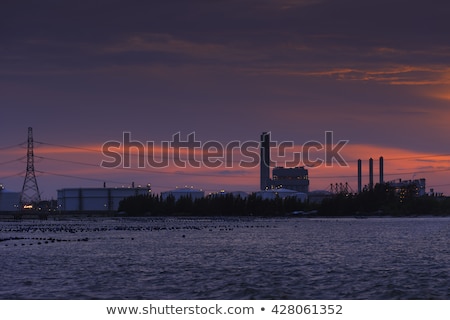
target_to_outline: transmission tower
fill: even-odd
[[[26,172],[22,190],[20,202],[23,209],[25,206],[32,205],[39,202],[41,200],[34,167],[33,137],[32,127],[28,128],[27,153],[27,161]]]

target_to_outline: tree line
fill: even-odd
[[[213,195],[197,199],[189,197],[182,197],[176,201],[172,195],[164,199],[159,195],[140,195],[126,198],[120,202],[118,211],[123,212],[131,216],[260,216],[281,216],[308,213],[315,216],[369,216],[373,215],[382,216],[435,215],[450,215],[450,198],[446,197],[422,196],[417,196],[412,188],[399,191],[386,183],[377,185],[371,190],[365,190],[360,193],[339,193],[326,198],[318,204],[307,201],[303,202],[295,197],[264,199],[253,194],[246,197],[235,196],[231,194],[219,195]]]
[[[338,216],[350,215],[363,216],[375,215],[398,216],[437,215],[450,215],[450,198],[446,197],[429,195],[417,196],[415,187],[412,185],[406,188],[399,190],[388,183],[374,185],[373,190],[364,190],[363,192],[355,194],[338,194],[328,199],[326,199],[321,203],[319,211],[321,215]]]
[[[282,216],[291,213],[301,211],[310,210],[312,207],[309,203],[303,202],[296,198],[292,197],[283,199],[279,198],[273,199],[263,199],[253,194],[246,197],[234,196],[231,193],[226,195],[214,195],[196,199],[189,197],[182,197],[176,201],[172,195],[163,200],[160,195],[139,195],[126,198],[120,202],[118,211],[126,212],[128,215],[139,216],[169,216],[173,215],[196,216]]]

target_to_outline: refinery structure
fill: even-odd
[[[152,191],[150,185],[143,187],[135,187],[133,182],[131,187],[114,188],[106,187],[105,183],[102,188],[64,188],[57,190],[57,200],[47,201],[41,201],[40,195],[34,168],[33,134],[32,127],[28,129],[26,172],[22,192],[15,192],[7,191],[0,183],[0,212],[10,212],[28,210],[32,211],[47,210],[62,212],[96,212],[100,211],[111,212],[118,210],[120,201],[128,197],[149,195]],[[307,201],[318,203],[336,193],[351,193],[348,183],[332,185],[330,190],[309,190],[310,183],[308,169],[302,166],[289,168],[272,165],[270,149],[270,132],[262,132],[260,139],[260,190],[253,193],[258,197],[265,199],[285,198],[289,197],[298,199],[303,202]],[[388,183],[400,197],[407,192],[416,196],[426,195],[425,186],[425,179],[397,180],[385,182],[384,177],[384,158],[379,157],[379,184]],[[183,197],[187,197],[194,200],[205,197],[205,191],[191,187],[182,187],[160,193],[161,199],[165,200],[171,197],[176,201]],[[362,160],[357,161],[357,193],[374,189],[374,162],[372,158],[368,160],[369,183],[363,187],[362,178]],[[244,198],[249,195],[243,191],[227,192],[221,191],[207,196],[234,195],[232,196]]]

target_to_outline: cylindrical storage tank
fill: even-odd
[[[0,211],[7,212],[14,211],[18,210],[19,206],[21,193],[19,192],[10,192],[3,189],[0,189]]]
[[[302,201],[306,201],[307,199],[307,195],[306,193],[298,192],[294,190],[284,189],[285,188],[282,188],[278,189],[273,189],[262,191],[256,192],[256,197],[260,197],[264,200],[269,200],[277,198],[277,197],[283,199],[290,197],[294,197]]]
[[[128,197],[139,195],[148,195],[151,191],[146,188],[127,188],[75,188],[58,190],[58,202],[59,210],[64,211],[114,211],[118,210],[120,201]]]
[[[161,195],[162,199],[165,200],[170,196],[173,196],[175,200],[176,201],[183,197],[190,198],[193,200],[203,198],[204,196],[204,191],[200,189],[197,189],[185,187],[186,188],[178,188],[173,190],[162,192]]]

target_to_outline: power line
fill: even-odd
[[[2,147],[0,147],[0,150],[4,150],[13,149],[19,147],[23,147],[23,145],[27,142],[21,142],[23,143],[8,146]]]
[[[384,161],[391,161],[410,160],[417,160],[429,158],[446,157],[450,157],[450,154],[443,154],[445,153],[441,154],[423,155],[412,156],[404,157],[391,158],[387,158],[383,157],[384,159]],[[358,162],[356,161],[360,160],[364,161],[366,159],[359,159],[355,160],[354,159],[350,160],[346,160],[347,163]],[[449,160],[450,162],[450,159],[448,159]]]
[[[22,157],[15,159],[7,161],[0,163],[0,165],[5,165],[11,163],[20,161],[25,159],[26,157],[27,156],[22,156]]]
[[[446,184],[442,184],[436,185],[429,185],[428,187],[432,188],[439,187],[450,186],[450,183]]]
[[[384,158],[385,161],[389,161],[410,160],[415,160],[428,158],[443,157],[450,157],[450,153],[444,153],[440,154],[435,154],[411,156],[406,157],[388,158]],[[50,143],[46,142],[35,141],[35,143],[63,148],[67,148],[79,150],[92,152],[99,153],[103,154],[101,149],[92,149],[83,147],[71,146],[67,145]],[[128,156],[139,157],[144,157],[140,154],[135,154],[128,152],[122,152],[122,155]],[[352,159],[350,160],[346,160],[346,162],[356,162],[361,159]],[[167,157],[158,157],[158,160],[169,159],[173,158]],[[240,162],[244,160],[234,160],[231,162]],[[288,161],[290,160],[285,160]]]
[[[101,151],[99,150],[93,149],[81,147],[71,146],[59,144],[50,143],[38,141],[33,141],[41,145],[56,146],[54,147],[67,148],[72,149],[85,151],[98,153]]]
[[[384,176],[391,176],[408,175],[417,174],[432,173],[450,171],[450,168],[446,168],[444,169],[429,170],[419,171],[408,172],[394,173],[385,173]],[[343,178],[355,178],[356,174],[355,175],[351,175],[331,176],[315,176],[314,179],[324,179]],[[368,173],[367,175],[361,175],[364,177],[369,177]]]
[[[238,175],[238,174],[234,175],[228,174],[224,175],[218,174],[200,173],[184,172],[177,171],[175,172],[163,171],[156,169],[151,170],[147,168],[129,168],[119,167],[115,168],[110,169],[119,170],[139,172],[141,173],[144,172],[153,174],[174,175],[199,176],[218,177],[229,177],[231,178],[242,177],[242,174]],[[37,158],[44,160],[48,160],[82,165],[100,168],[102,168],[101,165],[84,162],[70,160],[51,158],[53,157],[34,156]]]
[[[139,172],[141,173],[144,171],[147,173],[155,174],[170,175],[202,176],[211,177],[220,177],[222,178],[227,177],[234,178],[238,177],[242,177],[242,174],[227,174],[227,175],[208,173],[182,172],[178,171],[174,172],[164,171],[157,169],[152,170],[147,168],[130,168],[118,167],[112,169],[119,170]],[[84,162],[71,160],[52,158],[54,157],[34,156],[37,158],[44,160],[56,161],[81,165],[100,168],[100,164],[95,164]],[[418,173],[432,173],[450,171],[450,168],[444,168],[446,169],[426,170],[410,172],[390,173],[383,174],[386,176],[406,175]],[[338,175],[334,176],[317,176],[313,179],[323,179],[350,178],[354,178],[356,175]],[[368,177],[369,175],[367,174],[363,177]]]
[[[412,160],[416,160],[429,158],[444,157],[450,157],[450,153],[444,153],[440,154],[433,154],[412,156],[404,157],[388,158],[384,158],[385,161],[389,161]],[[72,146],[60,144],[49,143],[47,142],[35,141],[35,143],[63,148],[68,148],[72,149],[85,151],[99,153],[103,154],[101,149],[94,149],[82,147]],[[139,154],[135,154],[128,152],[122,152],[122,155],[127,156],[137,157],[141,158],[146,156]],[[348,163],[356,162],[361,159],[352,159],[350,160],[346,160],[347,164]],[[171,157],[158,157],[158,160],[163,160],[172,159]],[[233,160],[231,161],[224,161],[227,162],[240,162],[244,160]],[[24,145],[23,144],[18,145]],[[290,160],[285,160],[288,161]]]
[[[59,144],[55,144],[51,143],[35,141],[35,143],[63,148],[69,148],[71,149],[85,151],[98,153],[104,155],[103,150],[99,149],[98,150],[94,149],[87,148],[81,147],[71,146]],[[139,153],[138,154],[127,152],[121,152],[120,156],[135,157],[145,160],[149,155],[143,155]],[[168,156],[169,152],[165,153],[166,152],[160,152],[160,155],[152,159],[161,161],[165,160],[173,160],[173,157]],[[225,163],[231,163],[229,162],[236,163],[242,162],[245,160],[229,160],[225,154],[222,156],[225,157]],[[211,156],[211,158],[221,158],[221,156]],[[230,158],[236,158],[231,155]],[[199,160],[194,158],[194,160],[199,161]],[[247,156],[248,159],[252,157]],[[120,146],[119,149],[124,146]]]
[[[142,173],[143,171],[150,174],[195,176],[216,177],[225,178],[229,177],[231,178],[242,177],[244,174],[218,174],[210,173],[188,172],[179,171],[171,172],[155,168],[152,170],[148,168],[131,168],[117,167],[116,170],[122,170],[138,172]],[[389,158],[385,158],[385,161],[417,160],[431,158],[446,157],[450,157],[449,153],[435,154],[411,156],[405,157]],[[47,145],[61,148],[65,148],[102,154],[101,149],[95,149],[51,143],[39,141],[33,141],[36,143],[42,145]],[[100,165],[91,163],[73,160],[59,159],[51,157],[35,156],[37,158],[44,160],[56,161],[92,167],[100,167]],[[386,173],[385,176],[390,176],[414,174],[421,174],[441,172],[450,171],[447,167],[446,169],[427,170],[410,172],[392,173]],[[356,175],[339,175],[335,176],[317,176],[313,179],[335,179],[354,178]],[[0,163],[2,165],[22,160],[26,157],[22,157],[20,158]],[[140,154],[122,153],[123,156],[144,157]],[[23,143],[1,148],[0,150],[22,146]],[[355,162],[358,160],[348,160],[347,163]],[[103,181],[102,179],[98,179],[88,178],[97,181]],[[231,162],[239,162],[243,160],[234,160]],[[73,177],[76,178],[82,179],[79,177]],[[369,175],[363,175],[366,177]]]
[[[60,176],[62,177],[76,179],[89,181],[102,182],[110,183],[120,185],[126,185],[130,182],[124,182],[109,180],[102,179],[96,178],[92,178],[82,177],[71,175],[64,174],[52,172],[38,170],[34,170],[37,172],[41,174],[47,175]],[[172,187],[151,184],[152,187],[165,188],[170,188]]]
[[[84,180],[91,181],[101,182],[105,182],[117,184],[121,184],[122,185],[127,183],[115,181],[102,179],[94,178],[82,177],[71,175],[64,174],[51,172],[39,170],[35,170],[35,172],[37,172],[41,174],[46,174],[55,176],[59,176],[69,178]]]
[[[450,154],[433,154],[435,155],[431,155],[417,156],[404,157],[394,158],[383,159],[389,161],[406,160],[415,160],[428,158],[445,157],[450,157]]]
[[[72,160],[60,159],[50,157],[38,156],[35,155],[35,158],[38,158],[42,160],[58,161],[59,162],[70,163],[75,164],[89,166],[94,167],[98,167],[100,166],[95,164],[84,162]]]
[[[20,171],[22,172],[18,172],[18,173],[6,176],[0,177],[1,180],[7,179],[12,177],[21,176],[24,174],[24,171]]]

